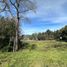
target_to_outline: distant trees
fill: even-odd
[[[60,34],[61,36],[60,30],[56,30],[58,31],[54,31],[54,38],[55,40],[59,40],[60,38]]]
[[[32,38],[33,40],[37,40],[37,33],[33,33],[32,36]]]
[[[48,30],[46,32],[38,33],[38,40],[50,40],[54,39],[54,35],[52,31]]]
[[[52,31],[48,29],[45,33],[47,41],[49,39],[50,40],[54,39],[54,33]]]
[[[67,26],[66,26],[60,30],[61,35],[60,35],[62,38],[62,40],[67,41]]]
[[[38,40],[45,40],[45,33],[44,32],[42,33],[38,33],[38,37],[37,35]]]
[[[54,33],[52,31],[48,30],[46,32],[38,33],[34,33],[31,35],[26,36],[29,38],[27,39],[34,40],[46,40],[50,39],[48,40],[54,39]]]
[[[35,33],[31,35],[30,34],[28,38],[32,40],[60,40],[67,41],[67,26],[63,27],[62,29],[55,31],[54,32],[48,29],[46,32],[38,33],[37,34]]]
[[[58,40],[60,40],[67,41],[67,25],[61,29],[54,32],[54,38]]]

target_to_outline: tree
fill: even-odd
[[[54,32],[54,39],[56,40],[60,40],[60,36],[61,34],[59,30],[55,31]]]
[[[50,30],[49,29],[45,32],[46,38],[47,39],[49,40],[54,39],[54,33]]]
[[[67,41],[67,24],[65,27],[61,28],[61,29],[54,32],[54,37],[56,40],[60,40]]]
[[[24,14],[30,10],[34,10],[35,8],[34,3],[30,0],[0,0],[0,4],[1,2],[0,7],[0,12],[9,12],[8,15],[9,17],[10,15],[14,18],[15,16],[16,28],[16,29],[14,41],[14,46],[13,51],[17,51],[18,49],[18,44],[19,34],[19,30],[20,20],[25,18]],[[9,15],[9,13],[10,13],[10,14]]]
[[[45,33],[44,32],[42,33],[38,33],[37,37],[39,41],[40,40],[45,40]]]
[[[62,38],[62,40],[67,41],[67,26],[63,27],[60,31],[61,35],[60,35]]]
[[[30,36],[32,36],[33,40],[38,40],[37,37],[37,33],[34,33]]]
[[[10,43],[12,42],[13,44],[13,39],[15,36],[15,29],[16,31],[15,21],[12,19],[1,17],[0,20],[0,49],[3,49],[4,47],[7,48],[4,46],[8,46],[11,48],[14,46]],[[7,49],[8,51],[9,49],[10,48]],[[10,47],[10,46],[11,46],[12,47]]]

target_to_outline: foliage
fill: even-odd
[[[12,19],[2,17],[0,18],[0,49],[3,49],[3,48],[6,49],[6,50],[3,51],[9,50],[9,48],[11,46],[12,49],[12,45],[9,45],[10,42],[10,38],[12,38],[13,39],[13,37],[15,36],[15,30],[16,30],[15,21]],[[8,46],[9,46],[9,47]],[[5,47],[5,48],[4,47]],[[7,47],[8,47],[8,48]]]
[[[16,23],[15,22],[16,27],[14,40],[13,49],[14,52],[18,50],[19,46],[18,48],[19,44],[19,31],[20,21],[23,19],[27,19],[27,20],[29,19],[25,17],[25,15],[28,11],[35,10],[35,8],[34,4],[32,0],[0,0],[0,13],[3,12],[4,12],[4,15],[6,11],[8,14],[7,16],[14,18],[14,19]]]
[[[12,19],[2,17],[1,19],[0,17],[0,36],[15,36],[15,29],[16,31],[15,21]]]
[[[30,34],[27,38],[31,40],[60,40],[67,41],[67,26],[64,27],[59,30],[52,32],[54,31],[48,30],[45,32],[39,33],[35,33],[31,35]]]
[[[67,41],[67,26],[66,26],[60,30],[61,34],[62,40]]]
[[[54,38],[54,33],[52,31],[48,30],[46,32],[38,33],[33,33],[33,34],[28,36],[29,39],[32,40],[53,40]]]

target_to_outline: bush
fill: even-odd
[[[28,49],[30,46],[30,44],[26,42],[21,42],[20,47],[20,49]]]
[[[31,47],[31,49],[36,49],[37,45],[36,47],[36,44],[32,44]]]

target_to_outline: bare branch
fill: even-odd
[[[32,10],[34,11],[36,8],[36,7],[33,2],[32,2],[29,0],[22,0],[24,1],[20,1],[19,13],[24,13],[29,11]]]
[[[3,9],[0,9],[0,13],[6,11],[6,4]]]
[[[10,1],[10,2],[15,8],[16,10],[17,8],[15,4],[14,2],[13,4],[11,0]]]

